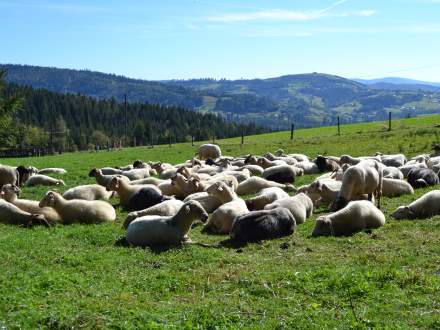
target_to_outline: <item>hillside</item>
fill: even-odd
[[[436,90],[425,91],[415,88],[396,88],[368,86],[355,81],[336,76],[316,73],[308,74],[288,75],[269,79],[231,80],[200,79],[163,81],[159,82],[131,79],[119,76],[84,70],[72,70],[29,66],[5,65],[9,73],[8,80],[18,84],[24,84],[59,92],[78,93],[102,99],[113,97],[120,101],[126,93],[131,101],[155,103],[183,107],[202,112],[216,112],[227,120],[241,122],[252,122],[277,129],[286,129],[292,122],[298,127],[311,127],[337,123],[338,115],[343,123],[369,121],[386,119],[389,111],[393,112],[395,117],[407,117],[440,112],[440,92]]]
[[[239,247],[227,243],[227,235],[208,235],[202,232],[203,226],[198,220],[188,234],[192,241],[205,244],[152,249],[131,248],[119,243],[125,232],[121,225],[128,213],[120,207],[118,197],[110,200],[117,210],[117,222],[94,225],[74,224],[66,226],[59,225],[51,229],[37,227],[30,229],[0,223],[0,325],[6,329],[33,329],[38,328],[61,329],[109,329],[328,329],[439,329],[440,321],[437,309],[440,303],[439,253],[440,216],[422,220],[394,220],[389,216],[399,205],[406,205],[435,187],[416,189],[415,194],[392,198],[382,197],[382,209],[386,216],[384,227],[346,237],[310,237],[317,218],[328,213],[328,207],[320,208],[290,236]],[[385,153],[404,153],[409,157],[431,151],[432,143],[438,141],[439,115],[395,121],[393,131],[384,130],[380,122],[342,126],[341,136],[335,126],[295,131],[295,140],[291,141],[289,131],[246,137],[243,147],[239,138],[218,141],[225,155],[262,154],[282,148],[288,153],[304,153],[312,157],[319,153],[333,155],[349,154],[354,156],[371,155],[378,151]],[[179,163],[191,158],[199,144],[184,143],[171,146],[126,148],[121,151],[84,153],[68,153],[56,156],[0,160],[2,164],[65,168],[69,172],[62,177],[67,186],[57,188],[62,192],[76,185],[95,183],[87,174],[94,167],[126,165],[137,159]],[[23,187],[21,198],[40,200],[50,187]],[[297,177],[295,186],[311,183],[317,175]]]

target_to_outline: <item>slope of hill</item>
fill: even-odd
[[[440,83],[415,80],[411,79],[392,77],[386,77],[388,78],[370,79],[372,80],[364,79],[352,79],[366,85],[371,88],[377,89],[392,90],[408,90],[417,91],[440,92]]]
[[[202,112],[216,112],[228,121],[251,122],[277,129],[288,128],[292,122],[298,127],[308,127],[335,124],[338,117],[344,122],[356,122],[386,119],[389,111],[393,112],[395,117],[403,117],[440,112],[440,91],[435,90],[427,91],[416,88],[394,88],[371,86],[337,76],[316,73],[308,74],[289,75],[268,79],[234,80],[195,79],[189,80],[176,80],[156,82],[132,79],[97,72],[15,65],[5,65],[9,73],[8,80],[18,84],[24,84],[59,92],[79,93],[101,99],[113,97],[120,101],[126,93],[130,101],[156,103],[183,107]]]

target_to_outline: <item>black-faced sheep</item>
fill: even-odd
[[[277,208],[272,210],[267,210],[253,211],[247,214],[240,216],[235,219],[230,232],[231,239],[241,242],[252,242],[276,238],[290,235],[294,233],[296,225],[294,218],[290,211],[284,208]]]
[[[147,216],[136,219],[128,225],[126,232],[126,238],[128,242],[136,246],[152,246],[161,244],[174,245],[191,242],[188,236],[188,234],[195,219],[199,219],[204,222],[208,217],[208,215],[201,205],[196,201],[189,201],[183,205],[175,216],[168,217],[154,216]]]
[[[115,221],[116,217],[116,213],[112,205],[104,201],[71,200],[67,200],[62,197],[62,195],[54,191],[48,191],[39,204],[40,208],[47,207],[51,207],[55,209],[60,216],[63,223],[66,224],[70,224],[76,222],[91,224],[92,223],[99,223],[107,221]]]
[[[440,190],[434,190],[425,194],[416,200],[411,203],[407,206],[401,206],[396,209],[390,216],[396,219],[419,219],[428,218],[436,215],[440,215]]]
[[[385,215],[369,201],[352,201],[342,209],[334,213],[327,215],[318,217],[316,221],[315,227],[312,233],[312,236],[347,236],[366,229],[373,228],[377,228],[385,224]]]
[[[339,164],[335,161],[329,158],[319,155],[318,155],[315,161],[315,163],[317,166],[320,172],[334,172],[340,169],[340,168]]]

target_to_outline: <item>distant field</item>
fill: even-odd
[[[126,214],[117,207],[118,220],[117,224],[59,226],[49,230],[44,228],[24,229],[0,224],[0,328],[137,328],[208,328],[322,329],[333,328],[378,328],[427,329],[440,328],[440,217],[418,221],[394,221],[388,216],[398,205],[408,203],[429,190],[421,189],[413,196],[383,200],[383,209],[387,217],[387,224],[371,234],[362,233],[346,238],[310,238],[316,217],[328,211],[321,209],[291,237],[246,246],[242,249],[189,246],[162,251],[116,246],[115,242],[125,234],[120,225]],[[340,137],[335,126],[295,131],[294,140],[290,142],[290,131],[246,137],[244,146],[240,145],[241,138],[216,141],[227,155],[261,154],[281,148],[288,153],[304,153],[312,157],[318,154],[350,154],[354,156],[372,154],[377,151],[388,153],[402,152],[409,156],[430,152],[433,143],[439,143],[440,115],[394,121],[391,133],[387,131],[388,122],[359,124],[342,126]],[[65,167],[69,173],[63,178],[69,187],[94,182],[88,175],[90,168],[130,164],[137,159],[179,163],[193,156],[197,148],[188,143],[170,146],[141,147],[109,152],[67,154],[37,158],[15,159],[0,159],[2,164],[22,164],[40,167]],[[189,234],[194,241],[209,243],[221,242],[227,237],[202,235],[197,224]],[[41,199],[46,188],[24,188],[23,198]],[[312,181],[312,175],[299,178],[297,185]]]

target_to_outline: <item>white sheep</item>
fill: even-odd
[[[208,222],[202,231],[217,234],[227,234],[230,232],[234,219],[238,216],[248,213],[249,211],[244,200],[238,197],[232,190],[232,189],[222,182],[217,182],[207,189],[208,194],[216,198],[221,201],[222,205],[213,212]]]
[[[264,171],[264,170],[261,166],[257,165],[248,164],[241,167],[240,170],[247,169],[250,171],[251,175],[256,175],[261,176]]]
[[[301,224],[305,222],[307,218],[311,216],[313,212],[313,203],[311,199],[304,193],[300,193],[292,197],[288,197],[274,201],[273,203],[269,204],[264,207],[265,210],[271,210],[279,207],[283,207],[288,209],[292,214],[295,219],[296,224]]]
[[[411,203],[407,206],[401,206],[396,209],[390,216],[396,219],[418,219],[429,218],[436,215],[440,215],[440,190],[432,190]]]
[[[52,208],[48,207],[40,208],[39,206],[39,202],[30,200],[23,199],[19,199],[18,196],[21,192],[20,188],[14,185],[8,184],[1,187],[2,198],[26,212],[33,214],[39,214],[43,215],[50,224],[58,222],[61,220],[59,214]]]
[[[373,196],[377,197],[377,202],[380,209],[380,199],[382,192],[383,165],[376,161],[368,160],[366,161],[362,161],[355,165],[348,168],[344,173],[342,180],[342,185],[337,200],[332,205],[332,210],[338,210],[345,206],[349,201],[362,199],[362,195],[367,194],[369,195],[369,199],[371,200]]]
[[[313,162],[306,160],[308,161],[301,161],[296,164],[295,167],[302,169],[304,174],[308,175],[309,174],[316,174],[321,173],[317,165]]]
[[[341,188],[343,182],[330,179],[318,179],[308,185],[303,186],[298,188],[298,192],[304,193],[310,197],[315,207],[317,207],[323,204],[329,204],[333,203],[336,199]]]
[[[199,159],[208,159],[206,158],[216,159],[221,157],[221,150],[219,146],[214,144],[204,144],[200,146],[196,155],[197,155]]]
[[[221,201],[205,192],[198,192],[187,196],[182,202],[186,202],[190,200],[195,200],[199,202],[202,206],[208,213],[212,213],[214,211],[219,207],[222,205]]]
[[[401,154],[384,155],[379,152],[376,152],[376,156],[379,156],[381,161],[385,166],[392,167],[399,167],[404,165],[407,161],[405,155]]]
[[[400,168],[394,167],[388,167],[388,166],[383,168],[383,176],[384,178],[397,179],[403,180],[404,178],[404,176],[401,170],[398,169]]]
[[[69,189],[63,193],[63,197],[68,200],[76,199],[91,200],[99,200],[101,199],[106,200],[110,199],[114,192],[108,192],[105,187],[98,184],[90,184],[88,185],[83,185],[74,187]]]
[[[17,225],[22,226],[28,227],[39,224],[44,226],[49,227],[50,225],[43,215],[39,214],[31,214],[27,212],[22,210],[16,206],[10,203],[3,199],[0,199],[0,223]]]
[[[115,174],[111,174],[107,175],[103,174],[101,169],[93,168],[89,173],[89,177],[95,177],[97,183],[102,186],[105,187],[107,187],[113,178],[117,177],[122,178],[127,181],[129,181],[129,179],[127,177]]]
[[[199,219],[204,222],[208,217],[208,215],[201,205],[196,201],[188,201],[182,206],[177,214],[173,216],[164,217],[162,216],[147,216],[138,218],[130,223],[126,231],[126,238],[128,242],[136,246],[152,246],[161,244],[174,245],[191,242],[188,236],[188,234],[195,219]]]
[[[127,228],[129,224],[137,218],[149,215],[168,216],[174,216],[180,209],[184,203],[182,201],[174,199],[170,199],[145,209],[137,211],[130,212],[127,216],[124,222],[124,228]]]
[[[260,191],[265,188],[278,187],[285,190],[289,192],[296,191],[296,189],[293,185],[289,184],[282,184],[272,181],[266,180],[260,177],[254,176],[240,183],[235,191],[239,195],[247,195],[256,193]]]
[[[65,186],[64,180],[53,178],[52,177],[40,174],[37,174],[32,176],[26,181],[26,185],[29,186],[43,185],[46,186]]]
[[[385,224],[385,215],[369,201],[352,201],[342,209],[334,213],[327,215],[318,217],[316,221],[315,227],[312,233],[312,236],[347,236],[366,229],[373,228],[377,228]]]
[[[271,188],[266,188],[260,191],[257,196],[254,197],[245,201],[247,206],[249,210],[262,210],[268,204],[272,203],[277,200],[289,197],[289,196],[285,191],[280,188],[276,187],[269,187]]]
[[[121,175],[125,176],[126,177],[131,181],[136,180],[140,180],[150,176],[150,172],[149,168],[135,168],[137,169],[133,169],[126,171],[122,171]]]
[[[382,185],[382,195],[388,197],[393,197],[400,196],[406,194],[414,194],[414,190],[412,186],[406,181],[398,179],[383,178]]]
[[[39,204],[40,208],[47,207],[51,207],[55,209],[60,216],[63,223],[68,224],[76,222],[91,224],[89,223],[98,223],[108,221],[115,221],[116,217],[116,212],[112,205],[104,201],[93,201],[74,199],[76,200],[67,200],[62,197],[62,195],[54,191],[48,191]]]
[[[67,171],[65,169],[61,168],[45,168],[40,170],[36,173],[41,174],[58,174],[63,175],[67,174]]]

